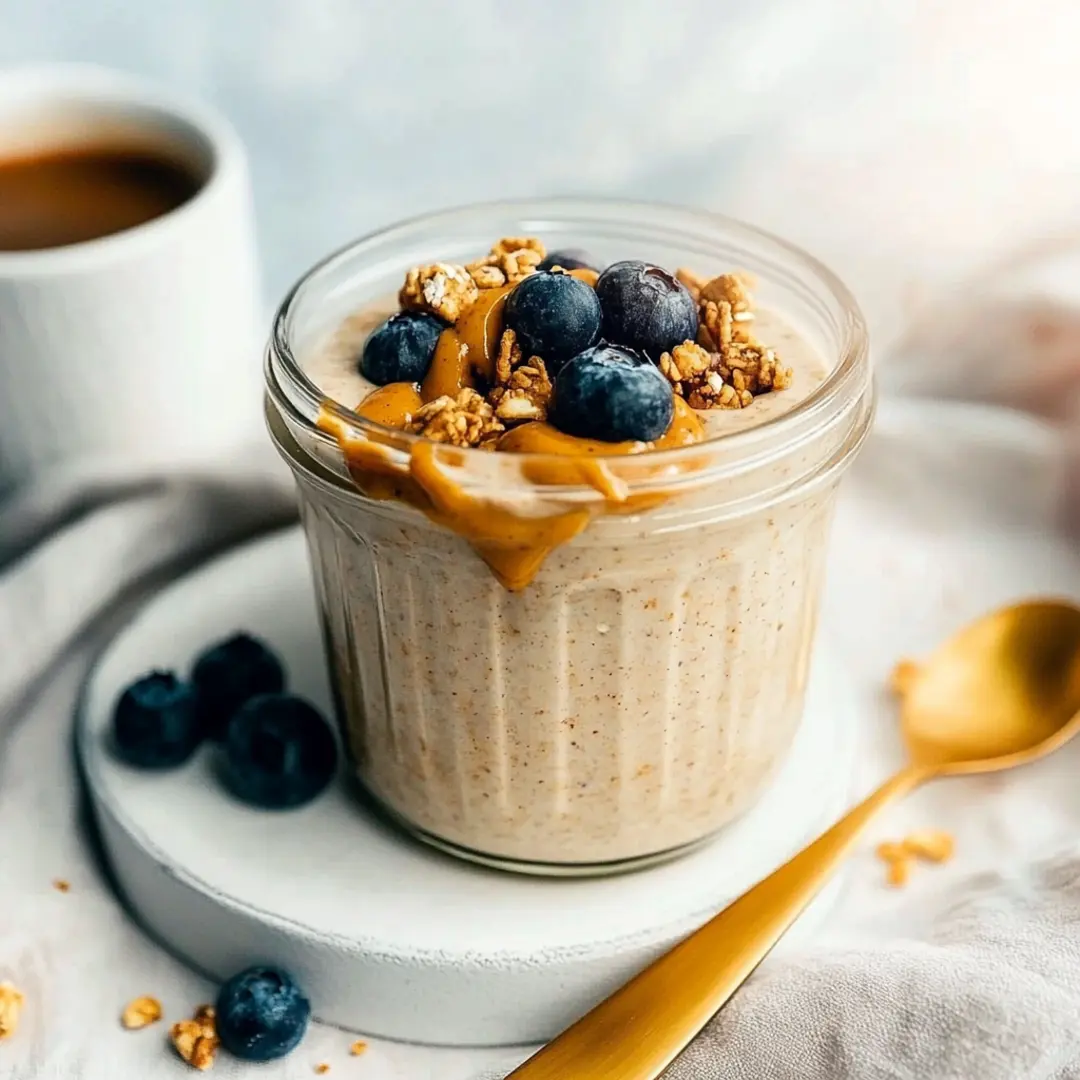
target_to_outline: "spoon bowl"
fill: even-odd
[[[510,1080],[655,1080],[755,969],[819,891],[874,817],[892,801],[934,777],[998,771],[1029,763],[1059,748],[1080,730],[1080,607],[1069,601],[1039,600],[1002,608],[972,623],[942,645],[923,664],[903,664],[897,684],[901,700],[900,723],[910,763],[811,844],[622,987],[512,1073]]]
[[[922,666],[913,666],[901,685],[901,728],[912,764],[936,774],[954,774],[996,771],[1020,765],[1051,752],[1074,734],[1073,724],[1080,722],[1080,608],[1068,602],[1033,601],[998,610],[972,623],[942,645]]]

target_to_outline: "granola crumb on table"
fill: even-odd
[[[921,830],[907,835],[902,842],[904,848],[913,856],[937,863],[948,861],[953,855],[955,851],[955,838],[947,832],[940,830]]]
[[[173,1025],[170,1031],[170,1039],[179,1056],[199,1072],[211,1069],[220,1044],[220,1040],[216,1032],[215,1011],[211,1005],[204,1005],[197,1008],[192,1019],[180,1021]]]
[[[18,1027],[25,997],[11,982],[0,982],[0,1042],[14,1035]]]
[[[367,1042],[363,1040],[355,1040],[350,1047],[350,1054],[353,1056],[359,1056],[365,1053],[368,1048]]]
[[[163,1009],[159,1000],[150,996],[143,996],[133,1000],[126,1005],[121,1015],[121,1022],[123,1027],[128,1030],[140,1030],[162,1019],[163,1015]]]
[[[916,860],[940,863],[950,860],[955,851],[955,840],[951,834],[942,830],[925,829],[912,832],[899,841],[883,841],[876,846],[875,853],[886,865],[886,881],[890,886],[899,887],[907,883],[912,867]]]

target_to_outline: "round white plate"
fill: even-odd
[[[330,713],[331,702],[307,557],[299,530],[290,530],[232,553],[170,586],[147,605],[101,657],[85,689],[78,719],[78,749],[105,845],[120,887],[145,926],[178,955],[218,979],[259,960],[280,963],[296,973],[323,1021],[371,1034],[438,1044],[487,1045],[538,1042],[556,1033],[652,958],[783,861],[841,813],[848,800],[856,727],[847,681],[825,647],[818,648],[803,729],[776,782],[756,807],[709,845],[666,865],[617,877],[582,880],[548,880],[483,869],[418,845],[373,816],[356,800],[345,777],[315,803],[294,812],[258,812],[231,799],[215,780],[210,747],[179,771],[142,773],[112,759],[106,736],[113,704],[124,684],[154,666],[188,671],[193,656],[210,642],[242,628],[266,638],[284,657],[293,689]],[[830,893],[801,921],[791,939],[810,932],[835,893]]]

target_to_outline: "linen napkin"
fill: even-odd
[[[223,462],[165,472],[132,462],[98,462],[60,466],[0,504],[0,733],[32,695],[69,645],[87,633],[118,604],[133,599],[150,586],[224,547],[292,520],[296,512],[290,482],[268,448],[254,447]]]
[[[1080,1067],[1080,851],[1069,851],[1006,873],[987,873],[962,882],[939,900],[925,935],[844,949],[831,946],[761,968],[665,1074],[665,1080],[1077,1080]],[[484,1080],[505,1076],[505,1072],[484,1074]]]

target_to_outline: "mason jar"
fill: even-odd
[[[461,857],[529,873],[572,874],[622,869],[672,856],[708,838],[754,804],[788,753],[801,718],[823,584],[825,556],[837,486],[861,446],[873,418],[874,396],[863,320],[849,291],[817,261],[779,239],[718,215],[663,206],[596,200],[550,200],[479,205],[418,218],[365,237],[313,268],[288,295],[276,315],[265,366],[267,419],[274,442],[295,475],[343,739],[363,789],[377,806],[416,837]],[[717,274],[739,267],[757,275],[762,306],[780,312],[821,351],[830,368],[822,383],[788,411],[727,436],[673,449],[599,459],[577,472],[563,457],[445,447],[364,419],[344,403],[328,401],[304,372],[309,358],[351,313],[394,294],[409,267],[432,261],[470,262],[499,236],[541,235],[550,248],[583,247],[611,261],[630,257]],[[358,446],[401,479],[376,489],[356,482],[345,452]],[[407,497],[409,484],[429,487],[432,476],[453,493],[454,506]],[[449,509],[470,508],[469,529]]]

